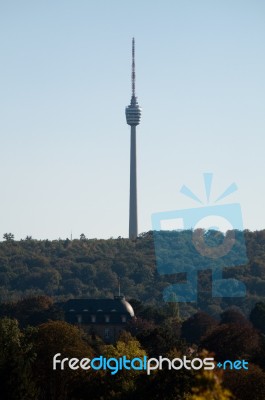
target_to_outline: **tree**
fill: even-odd
[[[193,394],[187,399],[191,400],[229,400],[233,398],[230,391],[222,387],[222,383],[221,374],[216,371],[205,371],[205,370],[196,376],[196,384],[192,390]]]
[[[199,344],[202,338],[203,337],[217,326],[217,321],[213,318],[207,314],[203,312],[198,312],[183,322],[181,332],[183,337],[190,343],[194,343]]]
[[[265,334],[265,303],[261,302],[258,302],[252,310],[250,316],[250,320],[254,326],[256,328]]]
[[[237,399],[243,400],[247,400],[251,399],[256,400],[265,400],[265,374],[263,370],[259,367],[253,364],[248,364],[249,370],[238,370],[227,371],[224,377],[224,382],[226,386],[230,389]]]
[[[152,371],[149,376],[145,374],[139,377],[136,391],[134,395],[133,399],[158,400],[164,399],[169,400],[185,400],[188,393],[190,395],[195,373],[193,370],[187,370],[185,367],[179,370],[169,369],[164,367],[160,370]],[[182,358],[184,353],[174,349],[164,355],[171,360],[175,358]]]
[[[227,359],[234,360],[239,358],[243,358],[250,359],[251,357],[255,357],[261,345],[261,339],[259,333],[249,326],[245,325],[231,323],[229,324],[223,324],[219,325],[202,340],[201,346],[215,353],[218,361],[223,361]]]
[[[7,241],[13,241],[14,239],[14,234],[10,233],[5,233],[3,236],[3,238]]]
[[[29,325],[34,326],[38,325],[46,321],[52,317],[52,311],[53,301],[50,297],[46,296],[38,296],[36,297],[29,297],[22,300],[16,303],[11,305],[10,314],[16,318],[20,322],[20,326],[25,327]]]
[[[241,325],[246,325],[250,326],[251,325],[244,315],[240,312],[242,311],[235,309],[237,308],[229,308],[222,313],[221,314],[221,324],[226,324],[233,323]]]
[[[39,326],[37,334],[34,343],[34,348],[37,354],[37,357],[34,364],[35,377],[40,389],[42,398],[52,400],[65,400],[69,398],[72,383],[86,375],[86,371],[80,370],[73,370],[66,368],[63,370],[53,370],[51,366],[52,361],[55,354],[61,353],[61,359],[66,357],[71,358],[75,357],[80,359],[85,357],[92,358],[93,351],[89,345],[85,341],[83,331],[74,326],[62,321],[50,321]]]
[[[103,347],[103,353],[106,358],[112,358],[110,357],[118,358],[124,356],[128,359],[139,358],[143,359],[146,354],[144,350],[141,347],[139,342],[127,332],[122,332],[119,339],[115,345],[107,345]],[[108,372],[103,382],[108,386],[108,390],[112,393],[114,398],[115,398],[122,394],[125,397],[125,393],[129,393],[134,391],[136,387],[136,381],[139,374],[144,373],[136,370],[121,370],[116,375],[112,375]]]
[[[0,319],[0,374],[1,396],[1,400],[38,400],[38,391],[33,379],[32,366],[35,356],[31,344],[28,339],[27,334],[26,335],[20,331],[17,320],[6,318]]]

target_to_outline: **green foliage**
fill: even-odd
[[[36,326],[50,319],[54,320],[55,319],[63,319],[63,311],[58,306],[54,304],[52,298],[45,296],[38,296],[36,297],[29,297],[17,302],[9,303],[0,305],[0,317],[6,316],[17,319],[21,327],[25,327],[29,325]]]
[[[216,327],[217,323],[217,321],[207,314],[202,312],[198,312],[183,322],[181,332],[183,337],[190,343],[194,343],[198,344],[205,335]]]
[[[258,332],[254,330],[249,324],[230,323],[225,324],[220,324],[201,340],[202,347],[215,353],[218,360],[221,361],[228,359],[232,360],[237,359],[245,359],[249,360],[255,357],[261,347],[261,338]]]
[[[260,367],[250,363],[248,371],[242,370],[235,370],[226,372],[224,378],[224,383],[227,388],[235,395],[236,400],[247,400],[251,399],[256,400],[265,400],[265,372]]]
[[[135,242],[123,238],[104,240],[89,240],[82,236],[79,240],[38,241],[29,236],[18,242],[9,233],[0,244],[0,317],[11,316],[0,320],[0,370],[1,400],[80,400],[84,399],[125,400],[137,399],[168,400],[227,400],[232,397],[223,387],[221,375],[212,372],[200,374],[185,370],[157,371],[148,376],[139,371],[123,371],[112,377],[109,371],[101,371],[91,374],[80,371],[51,371],[51,358],[58,352],[67,357],[91,357],[102,354],[115,357],[126,354],[128,358],[163,355],[172,358],[196,352],[197,345],[215,352],[217,360],[245,358],[253,362],[251,371],[229,371],[224,377],[224,383],[236,396],[237,400],[254,399],[261,400],[265,398],[264,376],[265,342],[264,338],[265,314],[265,303],[258,302],[250,314],[251,323],[261,332],[256,331],[238,310],[226,310],[229,303],[226,299],[211,301],[209,308],[216,314],[221,314],[219,324],[209,316],[200,312],[184,320],[174,296],[167,305],[162,300],[163,289],[181,278],[176,275],[159,275],[156,266],[153,232],[142,234]],[[111,297],[117,291],[119,278],[122,290],[130,300],[138,319],[127,326],[130,333],[123,333],[116,345],[107,346],[91,338],[75,327],[61,321],[60,303],[71,297]],[[250,303],[255,304],[256,300],[265,296],[265,231],[255,232],[245,231],[249,263],[245,266],[224,270],[224,277],[235,277],[247,285]],[[163,238],[163,255],[170,266],[169,248],[174,245],[182,263],[190,262],[190,252],[186,245],[190,230],[176,236],[166,232]],[[210,234],[207,238],[207,244],[212,244],[213,238]],[[188,310],[192,315],[194,311],[190,305]]]
[[[5,234],[5,241],[0,242],[0,302],[15,301],[25,297],[48,295],[60,301],[73,297],[111,297],[117,291],[120,278],[121,288],[128,298],[133,298],[149,304],[159,306],[163,302],[162,295],[164,288],[179,281],[180,277],[177,272],[182,270],[184,266],[190,264],[191,258],[195,256],[192,245],[192,230],[180,232],[160,232],[160,258],[171,270],[170,274],[160,275],[157,270],[155,247],[154,232],[148,232],[139,236],[136,241],[121,238],[104,240],[88,239],[82,234],[79,240],[36,240],[29,236],[20,241],[15,241],[12,234]],[[224,269],[224,277],[237,279],[245,283],[247,287],[249,304],[255,304],[259,300],[265,299],[265,231],[255,232],[244,231],[246,241],[249,263],[245,266]],[[192,304],[188,306],[181,304],[178,311],[176,298],[172,298],[171,305],[168,310],[173,316],[182,318],[183,315],[193,314]],[[228,299],[214,300],[210,296],[208,300],[203,298],[203,306],[209,304],[208,308],[218,313],[226,308],[229,304]],[[211,244],[213,240],[221,240],[218,235],[207,234],[205,240]],[[242,242],[238,241],[231,257],[235,260]],[[206,292],[211,286],[210,276],[205,275],[205,286]],[[212,259],[208,259],[208,264],[204,266],[211,268]],[[222,260],[214,260],[217,262],[222,264]],[[248,305],[243,311],[249,311]]]
[[[184,400],[189,393],[190,395],[195,374],[194,371],[183,368],[179,370],[169,369],[165,367],[160,370],[153,371],[150,376],[144,375],[140,376],[136,390],[132,399],[159,400]],[[177,349],[173,349],[164,355],[169,359],[180,358],[185,354],[187,355],[187,351],[185,349],[183,352]]]
[[[129,332],[123,331],[120,336],[119,339],[115,345],[108,345],[104,346],[103,351],[103,352],[106,357],[114,357],[118,358],[123,356],[124,354],[127,358],[131,359],[135,357],[139,357],[141,358],[145,356],[146,352],[142,349],[140,344],[138,340],[136,340]]]
[[[187,399],[194,400],[229,400],[233,398],[230,391],[222,387],[222,382],[220,374],[214,371],[204,371],[196,376],[196,386],[193,387],[193,394]]]
[[[109,345],[103,347],[103,353],[106,358],[118,358],[124,356],[128,359],[132,359],[136,357],[142,359],[147,354],[141,347],[140,343],[127,332],[123,332],[120,337],[118,341],[115,345]],[[108,371],[104,380],[109,388],[109,398],[116,398],[123,395],[123,396],[127,393],[133,392],[136,388],[137,379],[139,375],[143,373],[143,372],[135,370],[123,370],[112,376]]]
[[[251,312],[250,316],[250,320],[257,329],[258,329],[265,334],[265,303],[259,302],[255,305],[255,306]]]
[[[18,321],[7,318],[0,319],[0,374],[1,396],[1,400],[37,400],[39,393],[34,381],[32,373],[32,365],[35,359],[35,355],[32,344],[29,339],[29,332],[24,333],[19,330]]]
[[[7,241],[13,241],[14,239],[14,234],[10,233],[5,233],[3,236],[3,238]]]
[[[86,341],[84,334],[80,329],[65,322],[61,321],[50,321],[39,326],[38,330],[33,342],[35,351],[37,355],[34,364],[34,377],[40,390],[41,398],[55,400],[62,400],[67,399],[71,390],[71,385],[74,386],[76,381],[85,376],[85,371],[81,370],[73,370],[66,368],[63,370],[52,370],[52,360],[55,354],[61,353],[60,359],[76,357],[80,359],[85,357],[92,358],[93,351]]]

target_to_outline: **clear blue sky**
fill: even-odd
[[[239,202],[242,207],[244,227],[251,229],[265,229],[265,187],[264,182],[265,160],[265,2],[261,0],[163,0],[128,1],[124,0],[59,0],[55,1],[1,0],[0,5],[0,199],[0,239],[5,232],[13,232],[17,240],[31,234],[36,239],[53,239],[70,237],[71,229],[75,238],[83,233],[88,237],[106,238],[128,235],[129,175],[129,128],[126,124],[124,110],[130,99],[131,37],[136,36],[136,92],[144,114],[138,132],[139,231],[151,230],[151,213],[192,207],[196,204],[178,192],[184,183],[203,198],[203,172],[214,172],[213,193],[215,198],[231,183],[236,181],[239,190],[228,198],[226,202]]]

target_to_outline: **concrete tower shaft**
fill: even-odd
[[[130,195],[129,218],[129,239],[136,239],[138,232],[138,226],[137,203],[137,168],[136,145],[136,126],[139,125],[141,117],[141,109],[138,104],[137,99],[135,95],[135,42],[133,37],[132,44],[132,72],[131,76],[132,84],[132,91],[131,102],[129,106],[127,106],[125,111],[126,115],[127,124],[131,126],[130,168]]]

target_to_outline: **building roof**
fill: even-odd
[[[132,317],[134,317],[134,311],[130,303],[126,301],[124,296],[115,296],[114,299],[71,299],[66,302],[64,308],[66,312],[76,312],[80,313],[84,312],[96,314],[101,312],[108,313],[112,313],[128,314]]]

